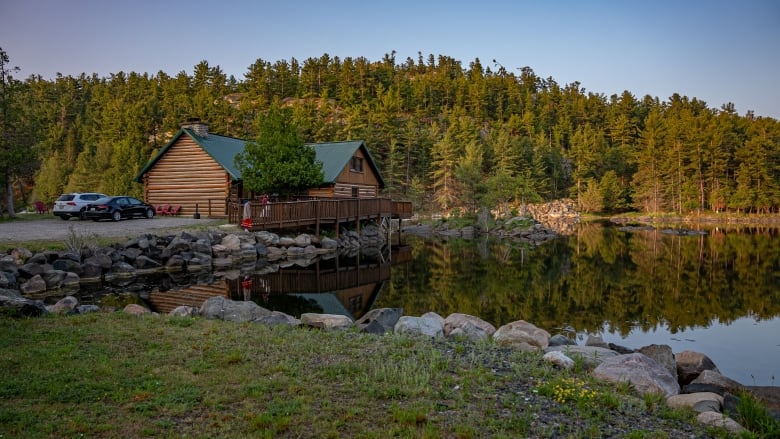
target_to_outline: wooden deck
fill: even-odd
[[[264,206],[259,202],[250,202],[253,225],[252,230],[274,230],[315,226],[317,235],[321,225],[334,225],[362,220],[387,218],[396,219],[409,219],[412,215],[412,203],[405,201],[395,201],[388,198],[334,198],[270,203]],[[228,203],[228,221],[233,224],[240,224],[242,220],[243,206],[238,203]]]

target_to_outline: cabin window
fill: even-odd
[[[359,194],[359,192],[358,187],[352,187],[351,190],[353,199],[354,198],[358,198]]]
[[[357,172],[363,172],[363,159],[359,157],[352,157],[351,164],[351,170]]]

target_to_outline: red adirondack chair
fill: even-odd
[[[34,203],[37,213],[40,214],[47,213],[49,210],[48,206],[43,202],[41,201],[35,201]]]
[[[172,206],[170,209],[168,214],[172,216],[178,215],[181,209],[181,206],[179,205],[175,206]]]
[[[166,205],[158,205],[156,209],[156,210],[157,215],[166,216],[164,215],[169,215],[170,213],[171,206],[168,204],[164,204]]]

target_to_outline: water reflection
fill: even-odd
[[[366,257],[359,255],[288,266],[264,263],[222,272],[162,274],[143,280],[115,280],[95,293],[83,288],[78,294],[80,303],[104,302],[113,296],[144,298],[155,311],[166,312],[180,305],[199,306],[206,299],[214,296],[253,301],[269,309],[278,310],[297,317],[306,312],[345,314],[357,319],[375,307],[401,307],[406,315],[419,315],[432,310],[444,316],[456,312],[477,315],[497,326],[522,318],[552,333],[574,334],[584,340],[585,334],[598,333],[607,341],[634,347],[655,343],[671,344],[676,352],[686,349],[700,350],[713,358],[725,374],[745,384],[776,385],[771,376],[780,377],[780,347],[777,340],[780,312],[780,235],[777,228],[761,226],[701,227],[706,234],[688,234],[666,229],[623,228],[599,223],[583,223],[571,234],[530,249],[518,243],[498,242],[489,239],[440,241],[407,238],[405,246],[391,254]]]
[[[346,315],[357,320],[370,310],[391,275],[391,264],[408,262],[409,247],[400,247],[372,258],[360,254],[346,258],[318,259],[304,266],[292,264],[282,266],[261,261],[257,265],[216,274],[206,282],[191,282],[183,287],[162,287],[156,288],[144,296],[151,308],[156,311],[166,313],[180,305],[198,306],[210,297],[219,296],[234,300],[251,300],[268,309],[283,312],[297,317],[308,312]]]
[[[584,223],[573,234],[532,249],[510,244],[485,240],[477,243],[461,241],[440,242],[419,240],[412,242],[412,262],[402,267],[394,267],[390,286],[377,301],[377,306],[399,306],[412,315],[434,310],[443,315],[458,311],[479,316],[497,325],[523,318],[555,334],[572,328],[577,334],[596,333],[611,335],[619,341],[633,335],[664,331],[672,336],[719,327],[738,329],[734,323],[744,317],[754,321],[759,331],[754,334],[755,358],[768,355],[776,366],[780,363],[780,354],[771,325],[780,314],[780,242],[777,228],[760,226],[720,227],[702,227],[706,234],[690,234],[668,229],[648,229],[623,230],[607,224]],[[744,365],[751,360],[741,355],[735,361]],[[766,378],[780,371],[763,371]],[[700,349],[713,357],[721,355]],[[721,353],[731,349],[725,345]]]

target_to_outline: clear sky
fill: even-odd
[[[419,53],[451,56],[466,66],[478,57],[484,67],[494,67],[493,59],[512,72],[527,65],[543,78],[551,77],[562,85],[578,81],[585,90],[610,96],[627,90],[640,99],[648,94],[666,101],[674,93],[697,98],[715,108],[732,101],[740,115],[751,109],[758,115],[780,119],[780,1],[776,0],[537,0],[426,1],[322,0],[239,1],[165,0],[0,0],[0,45],[20,71],[15,77],[23,79],[34,73],[50,80],[59,72],[65,75],[96,74],[104,76],[121,71],[175,74],[182,71],[192,74],[194,66],[204,60],[242,81],[249,66],[259,59],[272,62],[294,58],[300,61],[325,54],[342,58],[363,56],[374,62],[395,49],[398,64]]]

